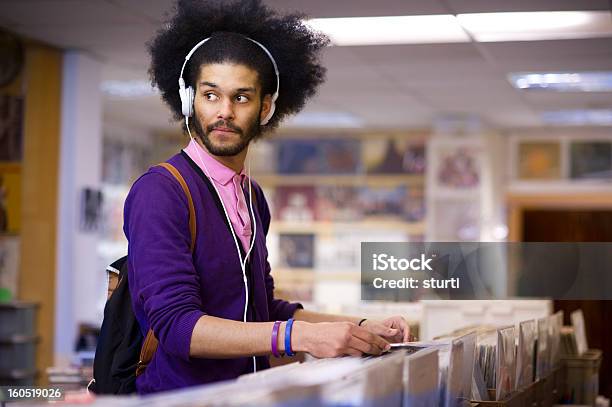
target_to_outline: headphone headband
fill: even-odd
[[[189,52],[186,56],[181,69],[179,80],[179,95],[181,99],[183,116],[188,117],[192,116],[193,112],[193,107],[194,89],[190,86],[185,88],[185,82],[183,78],[184,71],[187,63],[198,48],[211,39],[213,37],[207,37],[196,44]],[[266,117],[262,120],[261,124],[264,125],[268,122],[274,113],[276,100],[278,99],[280,87],[280,76],[277,64],[269,50],[261,43],[249,37],[240,34],[246,39],[259,46],[266,54],[269,58],[274,68],[276,79],[276,89],[272,96],[272,102],[270,111]]]

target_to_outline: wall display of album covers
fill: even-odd
[[[349,139],[289,139],[285,140],[280,140],[277,147],[278,161],[278,172],[281,174],[353,174],[358,172],[360,168],[359,143],[357,140]]]
[[[545,180],[561,179],[561,145],[557,142],[524,142],[519,145],[518,154],[518,175],[519,179],[528,180],[540,179]]]
[[[437,169],[436,178],[439,186],[448,188],[461,189],[475,188],[479,186],[480,182],[480,168],[478,156],[478,151],[465,147],[449,149],[440,152],[440,161]]]
[[[570,146],[570,177],[573,179],[607,179],[612,178],[612,143],[605,141],[594,141],[592,142],[573,142]]]
[[[425,171],[425,145],[423,143],[391,138],[379,139],[366,140],[362,142],[362,160],[366,174],[423,174]]]
[[[321,221],[338,222],[346,222],[359,221],[363,216],[358,200],[359,193],[358,188],[351,186],[320,186],[316,188],[316,205],[317,219]]]
[[[5,94],[0,96],[0,161],[20,161],[22,157],[22,147],[23,139],[22,135],[23,111],[23,98]]]
[[[279,266],[289,268],[314,268],[314,234],[279,234]]]
[[[281,186],[275,189],[275,213],[272,214],[278,220],[290,222],[310,222],[315,220],[316,216],[316,195],[314,186]]]

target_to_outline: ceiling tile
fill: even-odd
[[[79,25],[124,24],[141,22],[143,19],[131,14],[126,14],[118,7],[103,0],[1,0],[0,5],[0,15],[6,16],[22,25],[30,26],[45,25],[56,25],[60,29],[74,24]]]
[[[102,81],[109,80],[123,81],[138,80],[148,80],[148,75],[145,69],[131,68],[127,67],[124,65],[121,66],[108,64],[104,64],[102,71]]]
[[[536,109],[541,110],[574,109],[580,109],[585,108],[590,109],[605,108],[612,109],[612,93],[607,92],[599,93],[589,93],[559,92],[537,91],[523,91],[522,96],[527,103]]]
[[[508,128],[539,126],[544,125],[538,114],[532,110],[520,107],[501,109],[494,111],[486,112],[483,116],[485,122],[494,127]]]
[[[141,1],[127,0],[106,0],[111,2],[122,9],[126,14],[130,14],[142,17],[149,21],[153,21],[158,23],[163,21],[167,18],[166,14],[172,12],[174,7],[174,1],[164,0],[146,0],[146,7],[143,7],[143,3]]]
[[[141,72],[141,74],[146,75],[150,62],[150,56],[144,45],[140,47],[132,50],[130,49],[112,48],[106,47],[94,47],[94,54],[101,56],[104,61],[111,65]]]
[[[156,129],[175,130],[180,129],[180,125],[173,121],[170,109],[157,97],[148,97],[132,100],[115,100],[104,99],[103,106],[103,115],[105,121],[124,123],[127,125],[132,125],[149,129]]]
[[[16,27],[16,31],[31,38],[35,39],[66,49],[76,48],[83,49],[90,49],[94,52],[96,47],[106,47],[121,48],[132,47],[136,49],[144,46],[145,42],[151,38],[155,28],[151,23],[128,24],[82,24],[78,23],[59,27],[50,25],[20,26]]]
[[[374,46],[363,46],[347,47],[355,56],[364,62],[378,65],[379,64],[409,63],[413,61],[417,61],[422,63],[443,64],[447,65],[449,60],[455,61],[460,60],[480,61],[484,62],[477,48],[472,43],[459,43],[457,44],[418,44],[396,45]]]
[[[472,62],[448,60],[446,64],[439,63],[435,64],[416,61],[412,63],[398,64],[388,64],[382,63],[375,68],[385,74],[387,78],[397,83],[416,88],[429,87],[439,87],[452,86],[457,83],[481,84],[491,82],[498,82],[503,81],[506,79],[493,69],[484,64],[484,62]]]
[[[18,24],[16,20],[12,19],[8,16],[3,14],[0,14],[0,27],[7,29],[12,31],[12,27],[17,26]]]
[[[579,60],[586,62],[593,59],[602,60],[608,60],[612,63],[612,38],[600,38],[598,39],[562,40],[544,41],[516,42],[482,43],[480,46],[497,61],[500,65],[505,66],[509,64],[516,66],[521,64],[530,65],[544,65],[548,60],[555,64],[565,61],[569,62]]]
[[[490,83],[475,85],[466,84],[458,82],[452,86],[440,87],[430,87],[422,94],[424,98],[430,101],[432,105],[443,110],[452,109],[471,110],[475,112],[482,111],[487,111],[515,106],[519,106],[523,103],[518,92],[502,82],[498,84]]]

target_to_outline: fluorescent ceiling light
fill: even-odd
[[[364,124],[361,118],[347,112],[336,112],[331,111],[327,112],[302,112],[288,120],[286,126],[306,128],[361,128]]]
[[[515,88],[524,89],[532,89],[562,91],[591,92],[612,92],[612,72],[603,72],[542,72],[512,73],[508,75],[509,80]]]
[[[612,110],[608,109],[593,109],[589,110],[585,109],[580,109],[578,110],[565,110],[544,112],[541,116],[543,121],[547,124],[574,126],[586,125],[603,126],[612,126]]]
[[[328,35],[334,45],[343,46],[367,45],[402,44],[467,42],[471,39],[461,27],[453,15],[426,15],[424,16],[359,17],[347,18],[325,18],[306,20],[305,24]]]
[[[449,14],[439,15],[329,18],[324,18],[305,20],[305,24],[328,35],[333,45],[344,46],[445,43],[469,42],[473,39],[482,42],[507,41],[526,41],[607,37],[612,36],[612,19],[609,11],[544,11],[538,12],[474,13],[454,16]]]
[[[100,88],[101,91],[111,96],[126,98],[138,98],[156,95],[159,93],[158,89],[151,86],[150,82],[142,80],[119,81],[115,80],[109,80],[101,83]]]
[[[503,41],[523,41],[569,39],[591,38],[612,36],[612,19],[609,11],[543,11],[537,12],[478,13],[470,14],[459,14],[457,18],[460,24],[473,36],[476,41],[486,42]]]

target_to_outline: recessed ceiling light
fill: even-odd
[[[534,72],[512,73],[508,75],[508,79],[515,88],[522,89],[531,89],[561,91],[590,92],[612,92],[612,72],[600,71],[602,72]]]
[[[503,41],[527,41],[608,37],[612,35],[612,20],[609,11],[547,11],[538,12],[475,13],[454,15],[447,14],[433,15],[327,18],[304,20],[305,24],[328,35],[334,46],[410,44],[447,43],[478,41],[484,42]]]
[[[158,89],[151,86],[150,82],[142,80],[119,81],[117,80],[109,80],[107,81],[103,81],[100,85],[100,90],[108,95],[123,98],[138,98],[156,95],[159,93]]]
[[[363,120],[353,114],[346,112],[337,112],[330,111],[326,112],[302,112],[288,120],[285,125],[290,127],[313,128],[361,128],[364,124]]]
[[[328,35],[334,45],[343,46],[366,45],[438,43],[469,42],[470,38],[461,27],[453,15],[424,15],[422,16],[356,17],[348,18],[325,18],[306,20],[305,24]]]
[[[591,38],[612,36],[612,19],[609,11],[541,11],[535,12],[478,13],[457,15],[457,19],[464,28],[473,36],[476,41],[484,42],[505,41],[523,41],[569,39]]]

